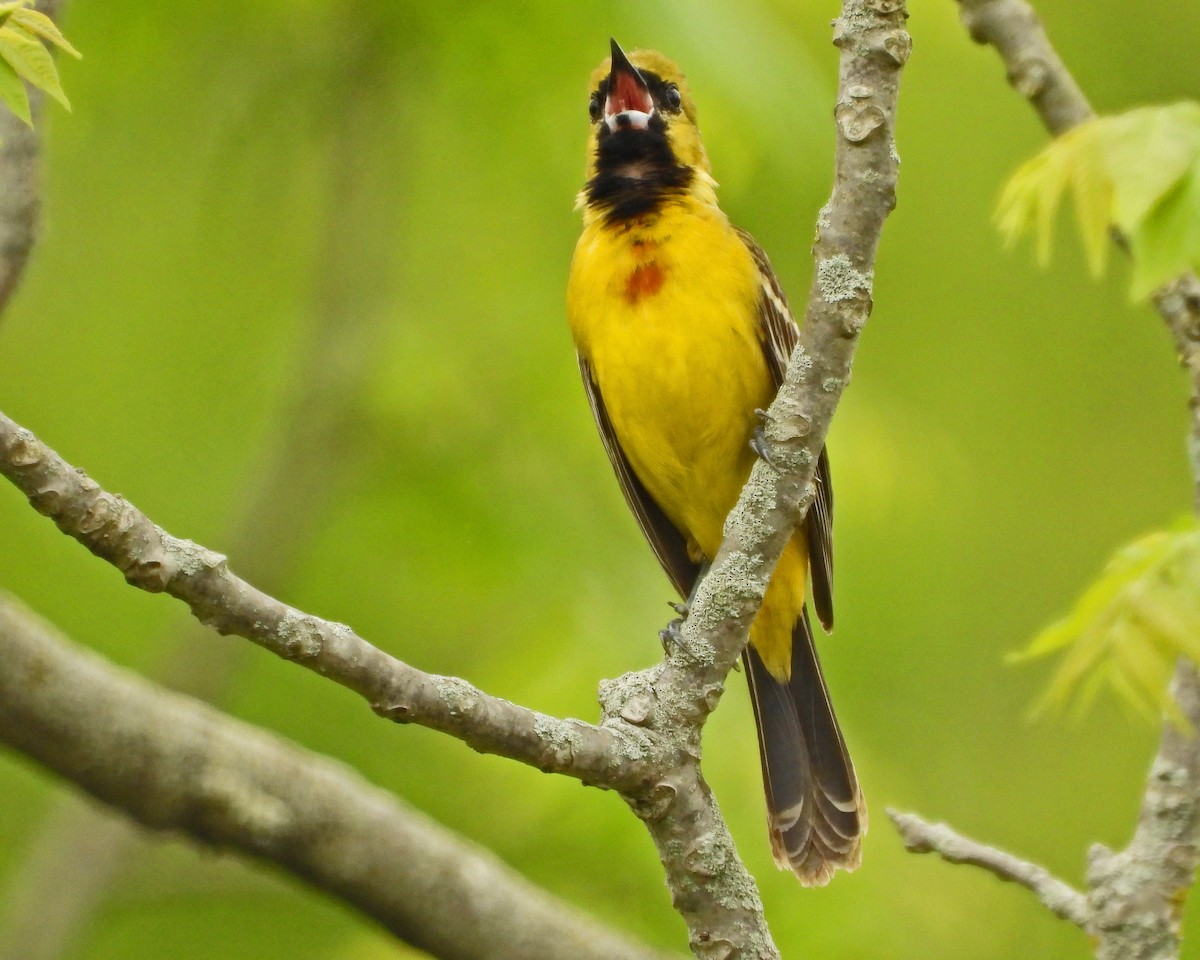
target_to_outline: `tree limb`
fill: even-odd
[[[1114,853],[1098,843],[1088,851],[1088,880],[1089,933],[1098,938],[1097,960],[1165,960],[1179,956],[1183,907],[1200,859],[1200,741],[1194,731],[1200,730],[1200,690],[1195,665],[1181,658],[1170,691],[1191,729],[1183,732],[1172,721],[1165,721],[1158,751],[1152,763],[1133,838],[1124,850]]]
[[[1070,897],[1071,911],[1054,911],[1075,923],[1095,938],[1099,960],[1165,960],[1179,956],[1181,909],[1200,862],[1200,738],[1167,722],[1149,775],[1134,836],[1126,849],[1116,854],[1097,844],[1089,851],[1088,888],[1084,910]],[[1010,83],[1031,103],[1050,134],[1057,135],[1094,116],[1091,106],[1053,48],[1034,9],[1024,0],[958,0],[962,19],[974,41],[994,46],[1004,63]],[[1190,374],[1192,418],[1189,451],[1195,482],[1194,505],[1200,513],[1200,280],[1188,272],[1155,291],[1153,299],[1172,336],[1182,362]],[[1193,664],[1180,660],[1172,684],[1172,693],[1192,731],[1200,730],[1200,679]],[[907,841],[919,818],[892,815]],[[963,861],[995,871],[993,865],[964,857]],[[975,850],[991,850],[965,838],[958,838]]]
[[[11,597],[0,592],[0,641],[5,667],[0,673],[0,741],[21,751],[152,829],[183,832],[204,842],[277,864],[363,911],[409,943],[446,960],[567,960],[611,958],[661,960],[664,956],[630,942],[524,880],[488,852],[471,845],[345,767],[187,697],[167,691],[72,644]]]
[[[348,627],[305,614],[265,594],[228,570],[224,556],[165,532],[125,499],[108,493],[25,430],[0,413],[0,471],[25,493],[34,507],[95,554],[116,566],[131,584],[152,593],[165,592],[185,602],[199,621],[223,634],[237,634],[359,693],[382,715],[399,722],[416,722],[458,737],[477,750],[508,756],[547,771],[561,772],[608,786],[623,784],[637,757],[623,773],[611,772],[616,734],[578,721],[562,721],[484,694],[462,680],[423,673],[366,642]]]

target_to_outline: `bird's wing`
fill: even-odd
[[[642,531],[667,575],[682,598],[690,596],[701,566],[690,559],[685,538],[652,498],[635,474],[618,441],[586,358],[579,354],[578,359],[586,394],[604,446],[626,500]]]
[[[739,229],[738,234],[748,249],[758,269],[761,285],[758,308],[763,350],[777,390],[780,386],[799,332],[783,291],[764,251],[748,233]],[[817,616],[827,631],[833,624],[832,584],[833,566],[832,541],[833,492],[827,451],[822,447],[814,479],[817,494],[806,516],[805,523],[810,559],[811,580],[814,604]]]

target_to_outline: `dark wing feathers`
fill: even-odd
[[[823,447],[819,457],[815,477],[816,495],[805,519],[810,555],[810,579],[815,611],[826,632],[833,629],[832,577],[833,573],[832,538],[833,493],[827,449]]]
[[[690,559],[685,538],[670,521],[639,480],[621,449],[586,359],[581,354],[578,359],[586,393],[604,446],[626,500],[642,531],[667,575],[682,598],[690,596],[701,566]]]
[[[833,567],[832,542],[833,493],[827,451],[822,448],[814,479],[817,494],[804,520],[810,558],[810,575],[815,611],[825,630],[833,629],[832,580]],[[777,390],[780,385],[798,337],[798,328],[788,306],[786,298],[765,252],[747,232],[738,229],[737,233],[749,251],[758,269],[762,282],[759,304],[760,321],[763,329],[763,350]]]

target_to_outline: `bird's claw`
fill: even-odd
[[[682,632],[683,618],[678,618],[670,621],[658,634],[665,654],[669,656],[676,650],[681,651],[691,658],[691,652],[683,637]]]
[[[767,464],[777,469],[773,446],[766,437],[764,426],[760,424],[753,429],[749,444],[754,453]]]

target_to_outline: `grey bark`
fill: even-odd
[[[523,879],[488,852],[465,841],[337,762],[316,755],[278,736],[233,719],[196,700],[165,690],[72,644],[12,598],[0,592],[0,640],[5,667],[0,673],[0,742],[21,751],[151,829],[183,834],[218,848],[235,850],[280,866],[358,908],[408,942],[446,960],[603,960],[654,960],[663,956],[620,937]]]

